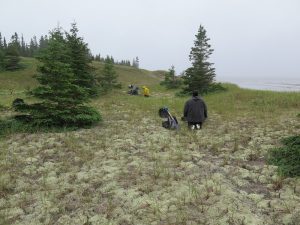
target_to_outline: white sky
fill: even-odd
[[[63,28],[68,30],[73,21],[77,22],[80,32],[94,54],[111,55],[117,60],[126,59],[132,60],[137,55],[140,59],[140,67],[152,70],[167,69],[174,64],[177,74],[190,66],[188,56],[200,24],[206,28],[211,44],[215,51],[210,60],[215,66],[218,80],[249,79],[300,79],[300,0],[125,0],[0,0],[0,31],[8,40],[14,32],[22,33],[27,41],[34,35],[39,36],[47,33],[59,23]]]

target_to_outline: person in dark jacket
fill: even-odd
[[[184,119],[188,122],[188,126],[192,129],[200,129],[202,128],[202,124],[207,117],[207,107],[203,99],[198,96],[198,91],[193,91],[192,96],[192,98],[185,103],[184,110]]]

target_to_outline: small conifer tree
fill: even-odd
[[[109,92],[111,90],[117,88],[121,88],[121,84],[117,81],[118,76],[115,70],[114,65],[112,61],[108,56],[105,60],[104,68],[103,69],[100,77],[99,78],[100,88],[102,93],[105,94]]]
[[[72,68],[72,61],[69,47],[66,40],[63,35],[60,28],[57,28],[51,33],[48,45],[48,47],[41,51],[37,57],[41,64],[38,68],[39,73],[36,77],[40,85],[29,93],[34,97],[41,100],[40,102],[29,105],[25,104],[17,104],[16,110],[19,111],[28,113],[32,124],[38,126],[59,126],[57,127],[67,126],[76,127],[89,126],[101,119],[99,112],[83,104],[89,100],[89,91],[87,88],[78,85],[78,80]]]
[[[14,42],[10,42],[8,46],[4,53],[3,63],[5,71],[6,70],[7,70],[11,71],[16,70],[20,68],[20,63],[19,65],[20,59],[20,55],[18,51],[17,46]]]
[[[165,73],[165,77],[164,81],[161,82],[161,85],[165,86],[170,89],[174,88],[178,88],[181,84],[181,80],[177,77],[176,78],[175,71],[175,67],[172,65],[168,72]]]

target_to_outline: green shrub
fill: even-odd
[[[300,176],[300,137],[299,135],[297,136],[293,136],[286,138],[282,139],[281,143],[282,141],[283,146],[269,150],[268,160],[268,163],[274,165],[278,166],[278,170],[279,174],[284,176],[293,177]]]
[[[28,127],[23,123],[14,119],[10,119],[6,120],[0,120],[0,137],[2,137],[18,132],[23,132],[27,131]]]

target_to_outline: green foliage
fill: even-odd
[[[4,65],[4,55],[5,57],[4,52],[1,48],[0,50],[0,71],[4,70],[5,66]]]
[[[32,57],[36,55],[40,50],[45,48],[47,47],[48,39],[47,35],[43,36],[44,35],[41,36],[39,41],[38,42],[36,36],[33,36],[33,38],[31,38],[29,43],[25,43],[25,41],[23,35],[21,35],[21,41],[19,37],[19,36],[16,32],[12,35],[11,40],[11,42],[7,45],[5,37],[2,40],[2,36],[0,32],[0,50],[6,51],[9,45],[13,44],[19,54],[19,56],[26,57]]]
[[[165,75],[164,82],[163,80],[160,84],[164,86],[169,89],[175,89],[179,87],[182,83],[183,82],[179,79],[181,78],[176,77],[175,72],[175,67],[173,66],[172,65],[168,72],[165,73]]]
[[[206,35],[206,31],[201,24],[196,37],[196,39],[194,43],[194,47],[192,47],[189,57],[192,63],[192,67],[188,68],[185,72],[185,74],[183,77],[185,86],[182,92],[191,94],[195,89],[201,94],[209,93],[218,89],[219,85],[214,85],[215,73],[215,68],[212,67],[213,63],[208,62],[209,56],[213,53],[213,49],[211,49],[211,45],[208,43],[210,39]]]
[[[100,90],[102,94],[106,94],[113,89],[118,88],[116,89],[121,88],[121,84],[117,81],[118,76],[115,70],[113,62],[108,58],[105,60],[105,64],[103,69],[99,78]]]
[[[73,63],[78,59],[72,59],[73,55],[70,52],[71,48],[69,47],[68,40],[64,38],[63,34],[59,28],[56,28],[51,34],[48,47],[41,51],[37,58],[41,63],[38,67],[39,74],[36,77],[40,85],[31,91],[30,95],[43,101],[29,105],[25,103],[14,105],[15,109],[20,112],[28,114],[16,118],[20,120],[28,122],[34,126],[39,126],[48,127],[55,126],[62,127],[66,126],[75,127],[80,127],[89,126],[100,120],[101,118],[100,114],[95,110],[84,105],[84,103],[88,101],[90,92],[88,88],[83,86],[79,86],[78,81],[78,74],[74,73]],[[14,101],[15,103],[19,101]]]
[[[20,59],[20,55],[15,44],[11,43],[8,46],[8,47],[5,52],[4,57],[3,63],[4,67],[5,70],[12,71],[16,70],[20,68],[20,63],[19,65]]]
[[[27,126],[27,124],[26,124],[21,121],[19,121],[15,119],[11,119],[9,120],[0,120],[0,137],[3,137],[8,135],[11,134],[18,132],[23,132],[27,131],[32,128],[31,126]]]
[[[4,110],[6,108],[4,106],[0,104],[0,111]]]
[[[268,163],[271,164],[278,166],[279,175],[280,174],[284,176],[293,177],[300,176],[300,137],[299,135],[297,136],[293,136],[286,138],[282,139],[281,143],[282,141],[283,146],[276,148],[270,150],[268,158]]]
[[[13,118],[4,120],[0,120],[0,139],[16,133],[27,133],[48,132],[63,132],[76,130],[78,127],[78,125],[73,126],[67,125],[69,126],[54,126],[48,127],[42,126],[28,122],[28,118],[25,120],[21,119],[17,117],[18,118]],[[91,126],[85,126],[84,127],[88,128]],[[22,115],[22,117],[27,117],[23,115]]]
[[[225,87],[220,83],[217,83],[215,82],[213,83],[209,86],[208,93],[220,92],[225,91],[228,89]]]
[[[69,33],[66,32],[66,42],[69,49],[70,59],[70,63],[71,69],[75,76],[76,77],[75,84],[79,86],[87,89],[89,96],[93,96],[97,95],[97,88],[95,76],[92,73],[93,69],[90,65],[91,61],[89,50],[87,44],[84,42],[82,37],[78,37],[78,29],[75,22],[73,23]]]

